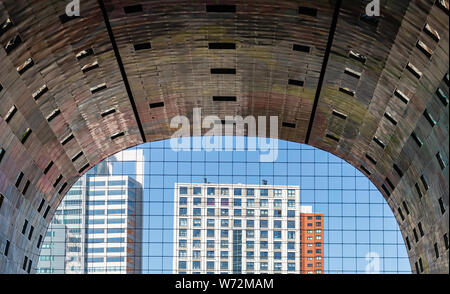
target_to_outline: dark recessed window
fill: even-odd
[[[432,127],[434,127],[437,123],[432,116],[428,111],[426,108],[423,114]]]
[[[418,223],[418,227],[421,237],[425,236],[424,235],[424,233],[421,222]]]
[[[328,138],[337,142],[339,142],[340,138],[332,134],[327,133],[326,136]]]
[[[419,138],[415,132],[412,132],[411,136],[416,143],[419,147],[422,147],[423,143],[420,138]]]
[[[75,137],[73,136],[75,135],[71,134],[70,135],[66,137],[66,138],[61,141],[61,143],[63,146],[67,144],[67,143]]]
[[[296,44],[293,44],[293,50],[296,51],[308,53],[310,53],[310,49],[312,49],[308,46]]]
[[[444,244],[447,251],[449,248],[449,241],[447,233],[445,233],[443,237],[444,239]]]
[[[236,69],[232,68],[211,68],[210,71],[211,74],[228,74],[235,75],[236,73]]]
[[[22,191],[22,194],[25,195],[29,187],[30,183],[30,182],[28,179]]]
[[[117,111],[113,108],[114,109],[110,109],[106,111],[101,114],[102,117],[105,117],[116,112]]]
[[[3,89],[3,87],[0,83],[0,93]]]
[[[425,25],[423,29],[427,35],[431,37],[434,41],[438,42],[440,41],[440,37],[437,31],[433,28],[427,23]]]
[[[85,165],[78,171],[80,174],[90,166],[89,163]]]
[[[419,198],[422,198],[423,196],[423,195],[419,186],[417,182],[415,185],[415,186],[417,193],[418,191]]]
[[[28,274],[30,274],[32,265],[32,261],[33,260],[29,259],[27,271]]]
[[[24,235],[25,235],[28,224],[28,220],[25,219],[22,229],[21,233]]]
[[[384,142],[379,139],[379,138],[375,136],[374,138],[373,136],[373,141],[382,148],[384,149],[386,146]]]
[[[377,163],[377,162],[373,157],[366,153],[365,156],[372,164],[376,165]]]
[[[353,97],[354,95],[355,97],[355,92],[347,88],[340,87],[339,90],[340,92],[344,93]]]
[[[61,187],[58,192],[59,194],[63,194],[62,193],[67,186],[67,182],[65,182]]]
[[[337,117],[345,120],[347,117],[348,116],[344,114],[335,110],[333,110],[332,112],[332,116],[333,115]]]
[[[393,168],[400,177],[403,177],[403,172],[398,165],[394,164],[393,163]]]
[[[36,247],[39,248],[40,248],[40,247],[42,240],[43,236],[41,234],[38,239]]]
[[[419,240],[416,229],[414,228],[413,227],[413,232],[415,240],[415,242],[418,242]]]
[[[50,206],[47,206],[47,207],[44,213],[43,218],[45,219],[47,216],[50,210]]]
[[[388,119],[388,121],[392,123],[393,125],[397,125],[397,121],[392,117],[392,115],[387,112],[385,112],[384,115],[384,117]]]
[[[434,243],[435,257],[438,258],[439,258],[439,254],[438,245],[437,243]]]
[[[74,156],[71,160],[73,162],[74,162],[78,159],[83,155],[83,151],[80,151],[79,153]]]
[[[28,258],[26,255],[24,258],[23,268],[22,266],[23,270],[26,270],[26,267],[28,262]]]
[[[79,17],[80,16],[74,16],[76,15],[70,16],[68,16],[65,12],[64,14],[59,16],[61,23],[64,24]]]
[[[438,153],[437,151],[436,158],[442,170],[443,169],[447,166],[446,165],[439,151]]]
[[[1,209],[4,199],[4,195],[0,193],[0,209]]]
[[[42,209],[44,204],[45,204],[45,199],[42,199],[38,208],[37,211],[40,213]]]
[[[30,230],[28,235],[28,239],[31,240],[34,230],[34,227],[32,226],[31,225]]]
[[[121,132],[117,133],[111,136],[112,141],[113,140],[119,137],[124,136],[124,132]]]
[[[299,80],[289,79],[288,82],[289,86],[290,85],[300,86],[303,87],[304,83],[303,81]]]
[[[32,58],[29,58],[21,65],[17,67],[17,72],[21,75],[23,74],[34,65],[34,62]]]
[[[420,272],[423,272],[424,269],[423,268],[422,258],[419,258],[419,260]]]
[[[387,184],[388,184],[392,191],[393,190],[395,189],[395,187],[392,182],[387,176],[385,179],[385,180]]]
[[[350,76],[355,78],[360,79],[361,75],[361,73],[356,71],[349,68],[346,68],[344,71],[344,73]]]
[[[447,96],[441,88],[438,88],[436,92],[436,93],[438,97],[444,105],[445,106],[447,106],[449,102],[448,98]]]
[[[300,6],[298,10],[298,13],[302,15],[305,15],[313,17],[317,17],[317,9],[315,8]]]
[[[410,213],[410,212],[406,202],[404,201],[403,200],[402,204],[408,216]]]
[[[10,18],[6,19],[0,26],[0,36],[1,36],[13,26],[12,22]]]
[[[213,101],[224,102],[231,102],[236,101],[236,96],[213,96]]]
[[[349,57],[362,63],[365,64],[367,60],[367,57],[365,56],[350,50],[349,53]]]
[[[400,215],[402,221],[406,220],[405,219],[405,218],[402,211],[400,207],[397,209],[399,215]]]
[[[10,53],[19,46],[22,42],[22,40],[19,35],[17,35],[6,44],[4,48],[6,53],[8,54]]]
[[[360,164],[360,169],[363,170],[364,173],[366,173],[366,175],[370,176],[371,174],[371,173],[365,166],[361,165]]]
[[[162,101],[160,102],[151,103],[149,104],[150,108],[155,108],[164,107],[164,102]]]
[[[439,198],[438,202],[439,202],[441,213],[444,214],[446,210],[445,209],[444,203],[442,198],[443,197]]]
[[[411,245],[410,244],[409,237],[404,238],[406,239],[406,242],[408,250],[411,250]]]
[[[32,132],[33,131],[29,128],[28,127],[22,136],[20,140],[22,144],[26,144],[25,143],[29,136]]]
[[[90,89],[91,93],[94,94],[98,92],[107,88],[106,85],[106,83],[101,83],[103,84],[100,84],[91,88]]]
[[[99,67],[98,61],[95,61],[95,62],[84,65],[81,69],[83,73],[86,73],[90,71]]]
[[[19,172],[19,173],[17,177],[15,182],[15,186],[18,188],[20,185],[22,179],[24,175],[24,173],[23,172]]]
[[[88,48],[90,49],[83,50],[76,54],[76,58],[79,60],[88,56],[90,56],[94,54],[94,52],[92,48]]]
[[[394,95],[398,98],[403,102],[406,104],[408,103],[410,99],[405,94],[399,90],[395,90]]]
[[[420,178],[423,185],[426,191],[427,190],[429,189],[429,185],[424,175],[420,175],[422,176]]]
[[[62,112],[58,109],[56,109],[47,117],[47,121],[50,122],[57,116]]]
[[[150,49],[151,49],[151,45],[150,42],[145,42],[147,43],[134,44],[134,47],[135,51]]]
[[[8,240],[6,240],[6,244],[4,254],[6,256],[8,256],[9,249],[10,245],[10,241]]]
[[[435,2],[438,7],[448,15],[449,13],[449,5],[447,1],[441,0],[439,0]]]
[[[236,5],[206,5],[206,10],[207,12],[224,13],[235,13],[236,11]]]
[[[50,161],[46,168],[44,170],[44,174],[47,174],[53,165],[54,164],[53,161]]]
[[[40,89],[32,94],[33,99],[36,101],[43,95],[47,92],[48,92],[48,89],[46,85],[43,85]]]
[[[383,186],[381,186],[383,190],[387,195],[388,196],[392,195],[391,194],[390,192],[384,184],[381,185]]]
[[[282,127],[295,128],[296,126],[296,124],[287,122],[282,122]]]
[[[433,52],[425,43],[419,40],[418,41],[416,44],[416,47],[429,58],[432,56]]]
[[[4,120],[5,118],[5,120],[8,124],[14,116],[17,111],[17,107],[14,105],[13,105],[6,114]]]
[[[412,73],[417,79],[420,79],[422,75],[422,72],[415,66],[411,63],[409,63],[406,65],[406,69]]]
[[[54,188],[56,188],[56,187],[62,179],[64,177],[61,175],[59,175],[57,179],[55,181],[53,185]]]
[[[142,12],[143,10],[142,5],[138,4],[138,5],[125,6],[124,8],[124,12],[127,14]]]
[[[234,43],[208,43],[209,49],[216,50],[222,49],[223,50],[231,50],[236,49],[236,44]]]
[[[0,164],[6,152],[3,148],[0,148]]]

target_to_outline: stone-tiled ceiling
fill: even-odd
[[[80,18],[65,17],[65,6],[71,1],[34,1],[0,0],[0,198],[0,272],[19,273],[32,272],[39,252],[39,245],[54,212],[65,193],[80,175],[109,155],[140,143],[169,138],[174,130],[169,127],[170,119],[180,114],[191,117],[193,108],[201,107],[203,115],[218,115],[222,120],[227,115],[279,116],[279,138],[312,145],[328,151],[346,160],[366,174],[381,191],[397,217],[408,251],[413,271],[429,273],[448,272],[448,153],[448,94],[449,5],[445,0],[382,1],[380,18],[364,16],[366,1],[267,1],[166,1],[82,0]]]

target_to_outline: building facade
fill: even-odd
[[[300,265],[302,274],[319,274],[324,273],[324,214],[320,213],[312,213],[311,207],[307,206],[308,207],[303,207],[300,216],[300,235],[301,249],[300,253],[301,263]]]
[[[231,273],[235,274],[268,273],[301,273],[301,217],[301,210],[311,212],[311,208],[300,207],[300,188],[296,186],[247,185],[175,183],[174,209],[175,213],[174,228],[174,248],[173,273],[202,274],[210,274]]]
[[[142,266],[141,262],[142,248],[142,187],[144,170],[143,165],[143,151],[132,150],[123,152],[115,156],[111,162],[102,162],[79,179],[70,190],[58,208],[43,242],[38,264],[37,273],[140,273]],[[139,164],[136,165],[136,180],[129,176],[114,176],[113,163],[130,159],[136,157],[130,152],[138,152]]]

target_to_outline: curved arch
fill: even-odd
[[[413,271],[432,273],[448,272],[448,83],[448,0],[404,1],[382,5],[380,18],[365,15],[365,3],[357,1],[226,1],[219,5],[209,1],[174,1],[170,5],[155,1],[88,0],[81,2],[81,17],[66,17],[64,1],[27,4],[9,0],[1,0],[0,65],[0,191],[0,252],[0,272],[25,273],[29,256],[35,265],[39,250],[37,246],[65,192],[88,169],[113,153],[144,142],[169,138],[173,132],[169,125],[171,118],[177,115],[191,117],[192,108],[201,107],[204,115],[279,116],[279,139],[308,144],[339,156],[366,174],[381,191],[397,217],[403,236],[411,248],[408,252]],[[401,218],[404,202],[410,207],[410,214]]]

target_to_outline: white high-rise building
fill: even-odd
[[[143,150],[129,150],[120,152],[107,162],[102,162],[80,178],[73,186],[62,201],[48,230],[47,236],[44,240],[37,272],[48,273],[141,273],[142,237],[142,203],[144,168]],[[133,162],[135,166],[135,178],[121,175],[115,176],[113,166],[114,162]],[[60,225],[65,225],[65,239],[55,244],[49,236],[55,235],[52,231],[61,230]],[[65,252],[65,259],[62,263],[60,258],[52,257],[53,252]],[[65,250],[51,251],[47,249],[64,246]],[[47,262],[58,259],[58,262]]]
[[[300,211],[307,209],[300,206],[300,186],[262,185],[175,183],[174,208],[175,215],[174,224],[174,250],[173,273],[199,273],[203,274],[234,273],[300,273]]]

